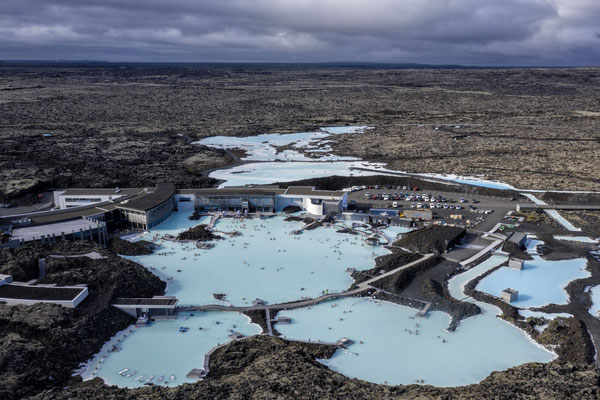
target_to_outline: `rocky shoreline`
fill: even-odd
[[[171,388],[152,386],[132,390],[103,385],[100,379],[74,384],[64,388],[49,389],[29,398],[39,400],[145,399],[150,400],[250,398],[369,399],[380,398],[431,399],[447,400],[456,399],[508,398],[513,399],[594,399],[600,397],[600,371],[593,365],[551,362],[547,364],[531,363],[493,373],[480,383],[461,387],[441,388],[425,385],[406,385],[394,386],[380,385],[346,377],[326,367],[316,360],[331,357],[336,349],[330,346],[286,341],[277,337],[257,336],[239,341],[233,341],[214,352],[210,360],[211,374],[204,380]]]
[[[110,305],[118,297],[150,297],[164,293],[165,283],[139,264],[126,260],[93,242],[60,242],[50,246],[26,245],[13,251],[23,260],[35,260],[36,266],[38,257],[53,254],[84,254],[94,250],[106,258],[92,259],[85,257],[59,258],[47,258],[46,275],[39,283],[65,285],[88,284],[89,295],[77,309],[69,309],[53,304],[44,304],[9,306],[0,303],[0,335],[4,338],[0,343],[0,399],[21,399],[47,389],[69,385],[77,382],[79,378],[70,376],[79,365],[92,357],[111,337],[134,322],[133,318]]]
[[[372,398],[373,393],[379,393],[382,397],[469,398],[487,398],[490,388],[513,398],[540,396],[555,398],[562,396],[594,396],[599,393],[600,372],[593,364],[594,349],[584,323],[574,318],[553,320],[544,334],[539,335],[534,327],[548,321],[531,319],[521,320],[515,308],[503,302],[504,318],[518,326],[543,345],[552,347],[559,355],[559,360],[546,364],[527,364],[504,371],[496,371],[479,384],[456,388],[439,388],[413,385],[385,386],[343,377],[315,360],[330,357],[334,350],[325,346],[304,344],[261,335],[241,341],[234,341],[219,349],[211,358],[211,374],[205,380],[172,388],[150,387],[132,390],[106,386],[99,379],[83,382],[69,372],[97,351],[107,339],[133,322],[128,316],[109,306],[115,297],[150,296],[164,292],[164,284],[142,266],[116,256],[112,251],[87,242],[74,242],[45,246],[26,246],[2,255],[2,260],[13,260],[16,254],[22,262],[52,253],[84,254],[95,249],[107,258],[96,260],[84,258],[52,258],[44,282],[66,284],[88,283],[91,297],[78,310],[66,310],[56,306],[45,305],[8,307],[0,305],[0,330],[6,339],[0,346],[0,365],[6,366],[0,374],[7,388],[0,398],[65,399],[135,398],[158,399],[215,398],[240,395],[247,396],[270,393],[274,396],[310,397],[319,392],[323,398],[345,397],[353,390],[353,398]],[[377,294],[377,298],[419,308],[423,303],[387,293],[399,293],[416,276],[436,266],[440,260],[435,258],[375,284],[386,291]],[[422,291],[434,304],[432,310],[448,311],[458,321],[479,312],[478,307],[469,303],[455,302],[448,298],[441,283],[427,278],[421,284]],[[419,255],[395,249],[394,253],[376,258],[376,266],[367,275],[389,270],[412,260]],[[18,365],[8,362],[16,353],[29,354],[32,374],[16,373]],[[88,339],[75,345],[66,337],[73,329],[84,333]],[[266,331],[264,311],[245,313]],[[467,288],[475,299],[494,304],[493,300],[474,290],[475,282],[471,282]],[[51,381],[31,378],[45,376],[38,367],[44,369],[51,368],[57,371]],[[50,332],[51,341],[41,340],[41,330]],[[427,248],[439,242],[438,234],[425,244]],[[65,345],[73,347],[76,351],[66,352]],[[29,327],[23,331],[22,322],[26,320]],[[443,252],[445,248],[435,245],[436,250]],[[264,374],[266,364],[272,373]],[[24,386],[24,379],[34,383]],[[517,389],[514,385],[515,381],[522,383]],[[313,388],[308,392],[308,380]],[[29,315],[39,316],[31,321]],[[59,345],[58,339],[67,341]],[[554,375],[559,371],[561,378]]]

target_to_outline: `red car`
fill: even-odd
[[[413,187],[413,189],[411,190],[415,191],[419,191],[419,188],[417,187]]]

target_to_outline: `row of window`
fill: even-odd
[[[100,202],[103,200],[100,198],[65,198],[65,201],[68,202]]]

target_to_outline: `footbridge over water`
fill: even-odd
[[[220,304],[208,304],[195,306],[177,307],[175,312],[213,311],[222,311],[245,312],[258,310],[265,311],[269,316],[266,320],[268,332],[272,332],[270,326],[271,321],[270,314],[274,311],[273,316],[278,311],[306,307],[316,305],[322,302],[333,299],[353,296],[371,289],[378,290],[372,284],[381,279],[385,278],[429,259],[436,254],[430,253],[417,260],[401,266],[357,284],[356,287],[343,292],[327,293],[315,298],[303,299],[295,301],[275,304],[271,305],[267,304],[258,304],[250,306],[232,306]]]

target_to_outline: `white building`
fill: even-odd
[[[110,189],[84,188],[73,188],[64,190],[54,191],[54,203],[57,208],[62,209],[84,206],[111,201],[124,198],[124,196],[132,196],[140,193],[145,189],[137,188],[125,188],[121,189],[117,188]]]

